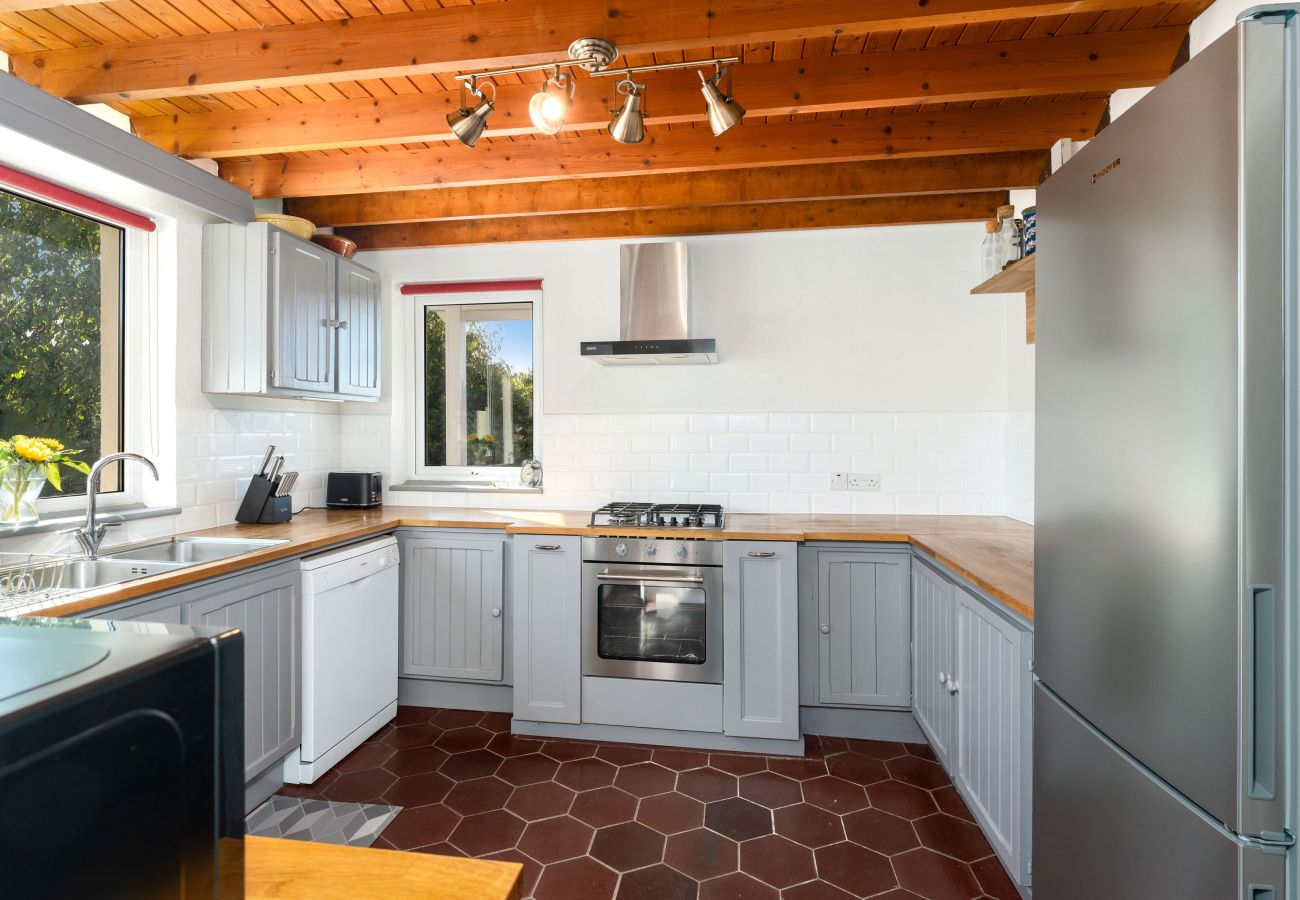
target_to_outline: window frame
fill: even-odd
[[[492,484],[505,481],[519,482],[522,466],[504,467],[480,467],[465,465],[428,466],[424,464],[425,455],[424,436],[426,431],[424,383],[426,368],[424,330],[427,312],[430,308],[531,305],[533,372],[533,459],[541,460],[541,416],[543,392],[541,324],[543,301],[541,290],[524,291],[472,292],[416,295],[410,298],[411,354],[411,420],[414,424],[410,434],[413,479],[418,481]],[[454,416],[453,383],[463,396],[463,348],[459,339],[460,329],[456,330],[457,339],[453,341],[451,328],[448,322],[448,346],[457,348],[450,356],[457,361],[458,374],[454,380],[448,372],[448,420],[463,421],[464,415]]]
[[[129,379],[128,374],[133,347],[127,322],[139,311],[129,297],[143,292],[131,289],[138,286],[138,263],[152,242],[152,235],[50,201],[10,187],[3,187],[0,192],[93,222],[118,231],[117,273],[117,334],[116,423],[119,444],[124,450],[130,439],[128,407],[134,405],[128,394]],[[123,484],[122,465],[118,464],[116,477],[110,480],[110,487],[96,492],[104,508],[139,506],[140,502],[130,491],[130,475]],[[40,498],[36,501],[38,515],[45,517],[85,508],[87,493],[72,495],[59,494]],[[92,463],[103,455],[101,447],[85,448],[80,458]],[[109,476],[111,470],[105,469],[105,477]]]

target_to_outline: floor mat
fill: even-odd
[[[400,806],[343,802],[274,795],[246,817],[246,831],[251,835],[344,845],[369,847],[401,810]]]

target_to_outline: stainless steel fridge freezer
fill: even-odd
[[[1036,900],[1149,898],[1283,900],[1295,881],[1293,844],[1296,506],[1296,264],[1300,22],[1290,9],[1275,8],[1244,19],[1120,117],[1042,186],[1038,194],[1036,466],[1036,568],[1033,883]]]

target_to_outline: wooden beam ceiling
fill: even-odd
[[[808,163],[1046,149],[1061,138],[1086,139],[1094,135],[1107,105],[1101,99],[1065,102],[1034,103],[934,112],[922,111],[858,118],[827,119],[801,123],[742,126],[715,138],[707,129],[658,130],[641,145],[619,145],[604,134],[522,142],[480,143],[475,149],[447,143],[437,148],[315,158],[229,160],[221,164],[221,175],[257,197],[302,197],[436,186],[668,172],[684,172]]]
[[[889,107],[922,102],[932,103],[1089,92],[1156,84],[1168,73],[1184,37],[1182,28],[1157,28],[1107,33],[781,61],[735,67],[735,91],[752,117]],[[444,118],[461,104],[458,90],[296,105],[138,118],[132,121],[137,135],[163,149],[187,157],[222,157],[453,139]],[[655,75],[645,97],[650,126],[705,120],[699,80],[694,70],[678,70]],[[536,133],[525,113],[536,84],[501,84],[488,134],[495,137]],[[574,130],[601,128],[610,123],[612,80],[583,79],[566,122]]]
[[[702,208],[680,208],[478,220],[467,220],[367,226],[337,230],[339,234],[352,238],[364,249],[398,249],[479,244],[661,236],[679,236],[818,228],[921,224],[984,220],[994,217],[997,207],[1009,201],[1006,191],[995,192],[783,203]]]
[[[942,27],[1150,6],[1150,0],[724,0],[687,4],[648,0],[511,0],[504,2],[269,27],[21,53],[10,61],[17,76],[58,96],[82,103],[172,97],[315,83],[391,77],[543,62],[555,59],[573,38],[590,35],[613,39],[625,53],[662,53],[758,42],[814,39],[892,30]]]
[[[285,211],[322,225],[339,226],[607,212],[806,201],[833,201],[867,197],[982,192],[1038,186],[1049,162],[1044,151],[1025,151],[1016,153],[808,165],[630,177],[578,179],[309,198],[286,201]]]

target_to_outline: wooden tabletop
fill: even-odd
[[[446,900],[517,900],[521,897],[520,878],[523,866],[518,863],[471,859],[412,852],[334,845],[274,838],[249,836],[244,839],[245,900]]]
[[[1033,526],[1006,517],[874,515],[728,514],[721,529],[691,529],[690,537],[730,540],[883,542],[912,544],[1028,620],[1033,620]],[[389,506],[368,510],[307,511],[280,525],[228,525],[193,533],[208,537],[231,537],[285,539],[284,544],[216,562],[205,563],[80,594],[55,607],[40,610],[39,615],[64,616],[80,614],[139,597],[392,530],[400,526],[478,529],[526,534],[627,536],[628,527],[591,527],[588,512],[568,511]],[[681,537],[681,529],[636,528],[637,537]]]

